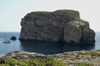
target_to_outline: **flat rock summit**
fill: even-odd
[[[78,11],[70,10],[56,10],[58,11],[50,12],[43,12],[45,11],[37,12],[33,12],[29,13],[23,18],[22,18],[21,22],[22,30],[21,28],[20,40],[30,40],[45,41],[63,42],[71,44],[71,43],[73,44],[82,43],[80,44],[89,43],[94,44],[95,40],[95,32],[91,29],[89,27],[89,22],[85,21],[81,19]]]

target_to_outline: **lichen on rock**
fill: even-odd
[[[20,40],[33,40],[48,41],[62,42],[71,43],[91,43],[92,41],[92,45],[95,41],[95,34],[93,30],[89,28],[89,24],[88,22],[81,19],[80,18],[79,13],[78,11],[70,10],[56,10],[58,11],[50,12],[34,12],[28,13],[23,19],[22,17],[21,25],[22,27],[20,36]]]

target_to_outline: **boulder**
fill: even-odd
[[[23,56],[24,56],[29,59],[34,58],[43,58],[47,57],[43,54],[33,52],[29,52],[25,51],[27,52],[23,51],[14,51],[10,52],[4,55],[6,56],[3,57],[7,58],[6,57],[18,58],[17,57],[23,58]]]
[[[14,40],[18,39],[14,36],[13,36],[9,39]]]
[[[89,28],[89,24],[88,22],[81,19],[80,18],[79,13],[78,11],[70,10],[56,10],[58,11],[50,12],[34,12],[28,13],[23,19],[22,17],[21,25],[22,27],[20,36],[20,40],[32,40],[47,41],[61,42],[70,43],[91,43],[92,41],[92,45],[95,41],[95,34],[93,30]]]
[[[10,52],[4,55],[0,55],[0,64],[4,63],[4,61],[5,59],[10,57],[13,58],[17,59],[18,58],[22,59],[25,58],[29,59],[38,58],[42,58],[40,59],[45,58],[47,58],[47,56],[43,54],[33,52],[21,51],[14,51]]]

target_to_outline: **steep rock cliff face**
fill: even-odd
[[[66,24],[64,32],[64,41],[68,42],[69,43],[94,43],[95,38],[94,40],[95,36],[95,35],[94,31],[89,28],[89,23],[86,21],[79,19],[81,20],[76,21],[72,21],[67,24]]]
[[[71,43],[77,43],[90,42],[94,42],[94,39],[95,35],[94,31],[89,28],[89,23],[86,21],[80,19],[79,13],[78,11],[70,10],[58,10],[54,12],[33,12],[29,13],[22,19],[21,24],[22,27],[20,36],[20,40],[33,40],[48,41],[53,41]]]

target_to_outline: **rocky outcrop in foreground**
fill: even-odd
[[[89,28],[89,24],[88,22],[81,19],[80,18],[79,13],[78,11],[70,10],[56,10],[58,11],[50,12],[33,12],[29,13],[22,19],[21,24],[22,27],[20,36],[20,40],[33,40],[48,41],[64,42],[69,43],[89,43],[93,44],[95,40],[95,34],[93,30]]]
[[[38,53],[30,52],[18,51],[14,51],[9,53],[5,55],[1,55],[0,58],[0,63],[2,63],[5,58],[10,57],[15,58],[20,57],[21,58],[25,57],[29,59],[36,58],[42,58],[40,59],[45,58],[47,58],[45,57],[51,56],[57,59],[58,59],[59,62],[65,62],[66,64],[66,66],[76,66],[76,64],[82,64],[80,63],[90,64],[94,66],[100,66],[100,50],[92,50],[88,51],[84,50],[83,51],[79,51],[67,52],[57,54],[51,55],[46,55]]]

